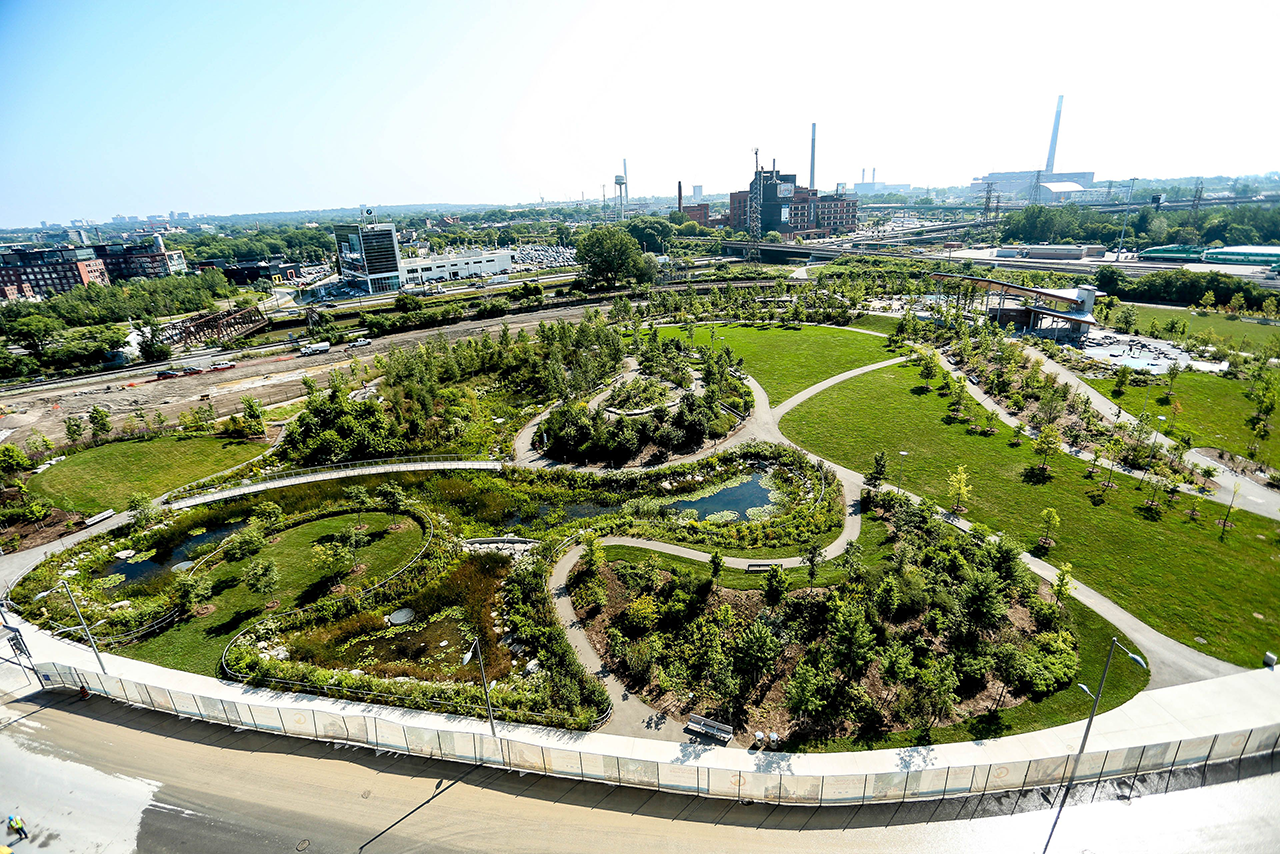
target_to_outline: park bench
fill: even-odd
[[[686,729],[691,729],[706,734],[727,744],[733,737],[733,729],[728,725],[711,720],[694,713],[686,724]]]
[[[755,563],[747,565],[745,572],[749,574],[756,573],[763,573],[768,571],[776,564],[768,563]]]

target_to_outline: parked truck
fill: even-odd
[[[321,354],[329,352],[331,345],[327,340],[322,342],[316,342],[308,344],[302,347],[300,355],[307,356]]]

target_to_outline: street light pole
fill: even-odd
[[[482,654],[479,644],[479,637],[474,642],[462,661],[463,665],[469,663],[473,653],[477,656],[481,673],[482,683],[491,730],[491,734],[496,738],[496,728],[490,699],[488,682],[485,673]]]
[[[97,660],[98,664],[104,675],[107,675],[107,671],[94,637],[79,608],[72,591],[66,580],[62,579],[59,584],[64,588]],[[43,598],[52,592],[57,588],[54,588],[35,595],[33,601]]]
[[[1067,785],[1068,790],[1073,786],[1079,763],[1084,752],[1091,729],[1100,701],[1114,650],[1118,646],[1125,652],[1132,661],[1144,669],[1149,669],[1145,661],[1119,643],[1117,638],[1113,637],[1096,695],[1089,691],[1088,687],[1082,683],[1078,683],[1079,687],[1094,700],[1090,715],[1077,753]]]

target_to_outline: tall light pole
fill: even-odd
[[[95,639],[80,610],[68,582],[64,579],[59,582],[65,590],[77,617],[93,651],[102,672],[105,676],[107,672]],[[32,601],[37,601],[56,591],[56,587],[35,595]],[[95,627],[102,624],[98,623]]]
[[[463,658],[462,663],[464,666],[469,663],[473,654],[477,656],[481,673],[481,678],[492,735],[496,740],[496,728],[489,693],[489,686],[484,669],[483,658],[479,644],[479,638],[477,638]]]
[[[1146,662],[1140,657],[1121,645],[1117,638],[1113,637],[1096,695],[1092,692],[1082,683],[1078,683],[1079,687],[1094,700],[1090,715],[1072,769],[1067,785],[1068,791],[1073,784],[1078,766],[1084,752],[1094,718],[1096,714],[1114,651],[1118,645],[1128,655],[1129,659],[1144,669],[1148,669]]]

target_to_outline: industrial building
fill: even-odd
[[[384,293],[436,280],[473,278],[510,272],[513,265],[513,254],[509,251],[467,250],[455,253],[402,258],[397,232],[393,222],[335,225],[334,235],[338,248],[339,273],[343,281],[371,294]],[[373,216],[370,209],[366,215]]]
[[[423,256],[402,260],[402,282],[408,286],[421,284],[431,281],[473,278],[509,273],[513,265],[513,252],[505,250],[488,251],[473,249],[458,252]]]
[[[828,236],[833,233],[854,230],[857,222],[857,200],[842,194],[819,194],[809,188],[796,185],[796,175],[780,173],[776,168],[757,171],[748,190],[730,193],[730,226],[736,230],[751,231],[751,195],[758,192],[760,200],[760,234],[774,231],[791,236]]]
[[[1074,184],[1082,191],[1094,183],[1094,172],[1055,172],[1056,152],[1062,113],[1063,97],[1059,95],[1046,164],[1044,170],[1030,170],[1007,172],[992,172],[980,178],[975,178],[970,185],[970,190],[976,194],[986,193],[988,186],[994,193],[1031,198],[1039,197],[1039,202],[1064,201],[1085,202],[1085,197],[1069,198],[1051,198],[1056,194],[1071,194],[1071,190],[1049,191],[1050,198],[1045,198],[1044,187],[1060,184]]]

